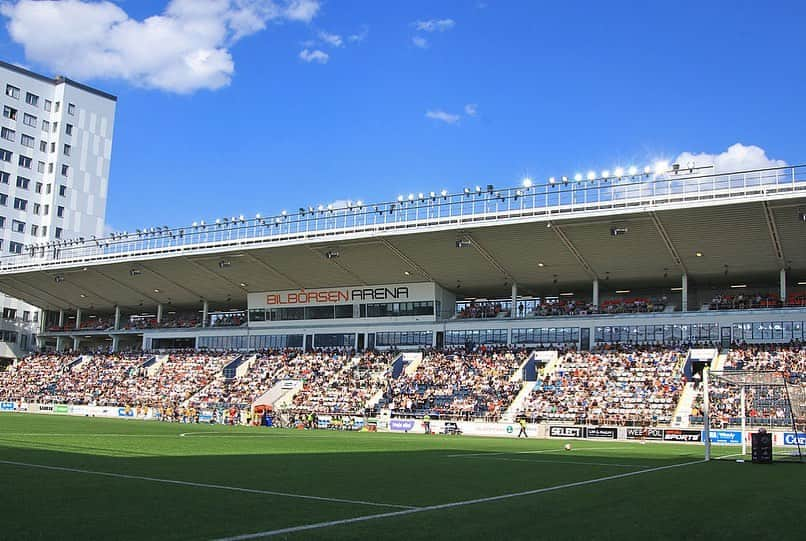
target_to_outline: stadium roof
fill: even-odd
[[[780,269],[787,268],[794,279],[806,279],[806,168],[796,167],[733,174],[745,179],[739,184],[715,185],[726,176],[701,176],[662,181],[675,188],[661,192],[653,181],[609,185],[610,197],[595,200],[579,186],[557,187],[557,204],[526,205],[530,193],[515,189],[443,196],[379,205],[357,204],[347,209],[303,211],[284,231],[280,218],[236,219],[230,223],[186,228],[152,230],[42,249],[43,257],[18,256],[1,260],[0,290],[46,309],[90,308],[99,311],[164,303],[177,308],[197,308],[205,298],[214,310],[245,306],[247,292],[354,285],[433,281],[463,297],[508,296],[511,284],[516,281],[521,295],[553,295],[570,290],[588,297],[593,279],[599,279],[602,289],[678,286],[683,272],[692,280],[717,283],[775,283]],[[474,199],[485,208],[471,212],[448,208]],[[311,220],[338,222],[338,227],[311,227]],[[390,219],[396,203],[398,214],[408,212],[412,219]],[[275,227],[278,233],[258,231],[258,226]],[[747,181],[755,175],[768,179],[764,182]],[[771,174],[786,181],[768,182]],[[543,195],[542,185],[533,191]]]

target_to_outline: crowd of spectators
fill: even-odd
[[[302,388],[293,399],[293,403],[289,410],[294,413],[306,412],[344,414],[355,415],[364,413],[371,398],[383,389],[389,374],[390,363],[392,359],[390,355],[381,353],[368,353],[348,359],[347,365],[335,374],[326,372],[323,378],[318,376],[307,379]]]
[[[468,305],[461,309],[457,316],[459,319],[477,319],[488,318],[505,317],[509,315],[509,311],[504,309],[500,302],[481,302],[472,301]]]
[[[124,379],[135,374],[141,364],[148,358],[138,354],[85,355],[80,363],[63,370],[57,379],[42,392],[41,401],[69,404],[120,405],[113,395],[113,392]]]
[[[41,402],[45,393],[79,356],[75,355],[44,354],[25,358],[17,362],[0,372],[0,399],[7,401],[14,401],[21,400],[31,402]]]
[[[735,310],[765,308],[780,308],[783,304],[779,296],[774,293],[762,293],[764,292],[750,293],[743,292],[735,295],[718,293],[712,298],[708,306],[709,310]]]
[[[415,415],[427,413],[441,418],[464,419],[468,420],[479,417],[496,421],[506,410],[521,389],[522,381],[510,381],[515,372],[528,356],[526,351],[514,351],[507,348],[489,348],[481,347],[473,351],[458,350],[445,352],[434,351],[428,353],[411,376],[404,374],[390,382],[385,396],[394,412],[399,415]]]
[[[686,381],[682,373],[682,361],[685,356],[681,351],[665,348],[637,348],[627,349],[604,350],[593,352],[569,352],[562,355],[554,372],[537,382],[534,389],[519,412],[532,422],[547,420],[628,426],[669,423]]]

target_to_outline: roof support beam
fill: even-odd
[[[2,278],[16,289],[24,293],[27,298],[42,301],[41,304],[29,303],[36,305],[40,308],[45,308],[49,306],[53,306],[61,310],[69,309],[73,306],[67,301],[44,291],[42,289],[31,286],[12,275],[9,275]],[[52,300],[55,299],[60,302],[54,303]]]
[[[762,206],[764,213],[768,231],[775,255],[779,263],[780,269],[784,269],[786,264],[784,252],[780,242],[780,238],[772,209],[770,207],[768,201],[763,201]]]
[[[198,269],[205,273],[229,284],[237,288],[245,291],[245,288],[241,287],[239,283],[234,282],[231,280],[221,275],[188,257],[184,259],[193,266]]]
[[[155,304],[159,304],[160,301],[150,295],[145,293],[129,284],[127,284],[113,277],[106,274],[97,267],[92,270],[104,278],[126,289],[133,291],[142,297],[154,303]],[[115,302],[114,305],[119,305],[120,303]]]
[[[650,211],[649,215],[658,233],[663,241],[673,260],[683,274],[687,274],[688,272],[686,267],[660,219],[656,212]]]
[[[140,262],[139,264],[143,269],[147,270],[156,276],[182,290],[188,293],[197,298],[202,299],[207,298],[203,295],[201,295],[196,292],[177,282],[168,278],[164,275],[155,270]]]
[[[324,254],[316,247],[308,246],[309,250],[310,250],[318,255],[327,262],[336,266],[344,272],[349,275],[356,279],[358,283],[357,285],[368,285],[366,281],[361,277],[344,265],[343,265],[335,258],[329,258]]]
[[[501,264],[474,238],[469,234],[465,233],[462,236],[476,249],[478,253],[496,269],[511,283],[515,283],[516,281],[511,272]]]
[[[591,279],[598,279],[599,277],[590,265],[585,259],[563,230],[563,228],[557,225],[552,225],[552,229],[560,240],[577,260]]]
[[[380,241],[385,247],[395,255],[403,262],[429,281],[436,283],[436,281],[427,271],[414,261],[410,257],[397,247],[391,243],[388,239],[385,238]]]
[[[304,289],[304,286],[302,285],[294,279],[282,272],[276,269],[272,266],[261,259],[253,255],[247,251],[244,251],[244,256],[250,259],[266,270],[279,277],[287,281],[292,284],[299,289]]]

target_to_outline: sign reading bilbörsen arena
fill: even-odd
[[[401,302],[434,301],[436,296],[435,283],[407,283],[402,284],[336,287],[316,289],[305,289],[276,291],[248,294],[248,305],[250,309],[292,307],[370,303]]]

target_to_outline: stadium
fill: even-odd
[[[801,539],[806,422],[806,165],[724,168],[708,162],[659,161],[503,183],[403,193],[381,201],[338,200],[326,205],[281,200],[278,213],[213,217],[182,225],[146,224],[136,230],[109,232],[104,224],[116,96],[65,77],[48,77],[0,61],[0,86],[5,88],[0,146],[0,205],[14,204],[0,220],[0,290],[5,295],[0,340],[0,478],[7,490],[0,511],[3,539],[479,539],[681,539]],[[40,154],[23,130],[40,127]]]

